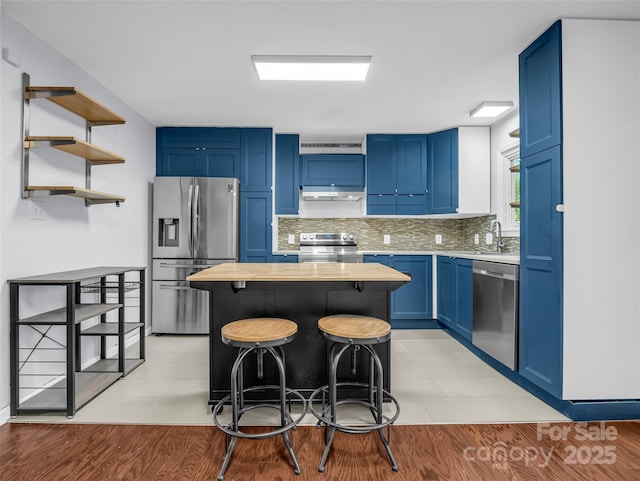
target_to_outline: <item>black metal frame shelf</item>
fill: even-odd
[[[143,363],[145,356],[145,319],[146,315],[145,286],[146,267],[97,267],[10,280],[10,316],[11,400],[10,413],[13,418],[23,412],[65,411],[68,417],[73,417],[77,409],[84,405],[105,389]],[[26,286],[59,286],[65,288],[65,307],[63,307],[20,319],[20,289]],[[100,358],[92,365],[82,369],[81,338],[99,338]],[[138,357],[130,358],[125,357],[125,337],[135,331],[139,334]],[[35,332],[29,347],[20,345],[21,331],[29,327]],[[99,295],[99,303],[81,303],[82,293]],[[137,319],[126,322],[126,307],[136,307],[138,311]],[[131,298],[124,293],[138,290],[138,305],[126,306]],[[117,348],[117,355],[108,357],[106,338],[114,339],[112,348]],[[50,351],[63,351],[57,360],[41,354]],[[137,280],[124,279],[128,272],[137,272]],[[83,328],[84,322],[98,319],[95,323]],[[117,321],[107,314],[113,311],[117,312]],[[33,380],[33,384],[25,382],[28,378]],[[23,391],[32,391],[22,396]],[[115,292],[118,296],[107,296]]]

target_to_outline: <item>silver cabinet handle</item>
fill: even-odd
[[[197,268],[204,269],[213,266],[207,265],[185,264],[177,264],[163,263],[159,263],[160,267],[169,268]]]
[[[159,288],[165,290],[171,290],[188,291],[192,291],[193,289],[187,286],[176,286],[164,285],[160,285]]]

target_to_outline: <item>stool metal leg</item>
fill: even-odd
[[[377,384],[376,414],[376,424],[382,424],[383,420],[383,386],[384,384],[382,363],[371,346],[363,346],[369,351],[370,359],[372,360],[371,364],[375,363],[376,370]],[[394,457],[391,451],[389,443],[389,438],[384,436],[383,429],[381,426],[377,431],[390,461],[393,471],[398,471],[399,469]],[[370,374],[370,381],[373,376],[374,375]],[[371,391],[373,391],[372,387],[370,386]],[[390,433],[390,428],[388,432]]]
[[[351,347],[349,344],[345,344],[337,350],[337,345],[332,346],[330,361],[331,362],[328,383],[328,391],[330,416],[330,420],[335,423],[337,418],[337,370],[340,359],[344,352]],[[324,472],[326,462],[336,430],[336,426],[330,426],[328,435],[325,435],[325,447],[318,470],[320,472]]]
[[[272,355],[277,365],[280,377],[280,402],[281,426],[284,427],[288,422],[286,414],[286,391],[285,387],[286,383],[286,375],[283,360],[271,346],[265,349],[267,349]],[[294,473],[298,475],[302,473],[287,432],[286,431],[281,434],[294,466]]]

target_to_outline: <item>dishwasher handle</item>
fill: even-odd
[[[517,280],[517,277],[513,274],[498,272],[490,271],[486,269],[478,268],[473,268],[473,274],[481,275],[513,281]]]

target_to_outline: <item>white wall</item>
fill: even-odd
[[[640,397],[640,195],[638,189],[640,174],[640,22],[613,21],[563,20],[563,118],[564,259],[564,351],[563,398],[568,399],[627,399]]]
[[[126,105],[99,83],[3,13],[0,26],[1,45],[20,57],[22,65],[18,68],[0,60],[1,77],[0,196],[0,383],[0,423],[7,419],[9,399],[9,308],[7,279],[100,265],[115,266],[148,266],[150,257],[149,223],[151,204],[151,185],[155,171],[155,127]],[[111,204],[85,207],[83,200],[63,196],[47,197],[39,202],[44,211],[45,220],[31,219],[32,200],[21,199],[20,161],[21,155],[21,79],[23,70],[31,75],[31,85],[75,86],[126,118],[125,125],[93,128],[93,143],[124,156],[126,163],[92,167],[92,189],[124,195],[127,200],[118,208]],[[84,187],[84,161],[52,149],[32,149],[31,183],[74,185]],[[84,120],[45,100],[32,100],[31,105],[31,135],[72,135],[84,139]],[[60,292],[55,290],[37,297],[26,289],[23,301],[25,311],[61,303]]]
[[[498,164],[498,152],[508,145],[512,145],[518,140],[509,136],[509,132],[519,128],[519,112],[516,110],[493,124],[491,127],[491,143],[490,147],[491,169],[491,213],[497,213],[498,193],[498,174],[501,168]]]

